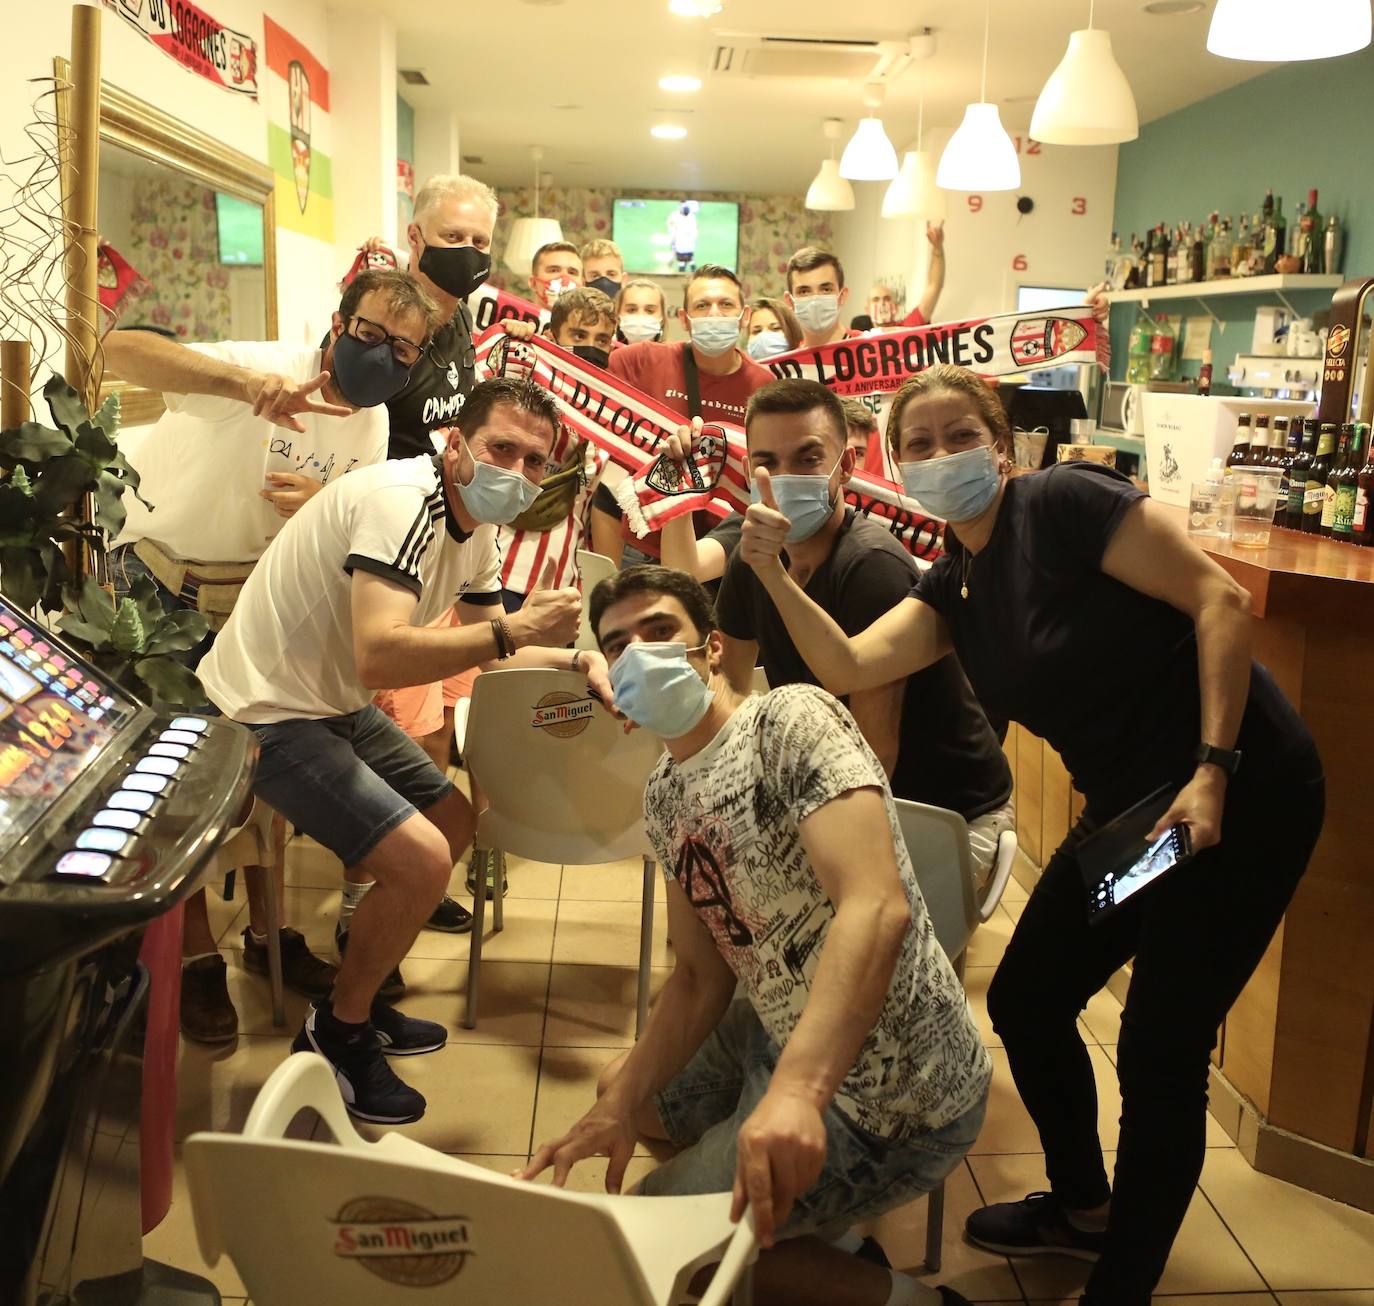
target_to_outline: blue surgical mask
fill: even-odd
[[[737,346],[742,317],[704,316],[689,319],[692,345],[707,357],[719,357]]]
[[[900,463],[900,471],[905,492],[920,503],[923,509],[944,520],[956,522],[973,520],[990,505],[998,492],[1001,482],[1001,473],[994,448],[986,444],[955,454],[921,461]]]
[[[372,345],[343,332],[334,339],[330,369],[336,387],[346,402],[357,408],[367,408],[381,405],[397,395],[407,385],[411,369],[394,358],[390,343],[385,341]]]
[[[770,480],[779,511],[788,518],[790,525],[786,540],[792,544],[811,538],[824,526],[834,511],[834,501],[830,487],[830,479],[839,463],[838,461],[825,476],[801,474],[773,475]],[[761,502],[756,481],[751,485],[751,502]]]
[[[752,336],[748,342],[747,351],[752,359],[759,361],[788,351],[789,345],[785,334],[780,330],[763,330]]]
[[[662,333],[662,318],[632,315],[623,317],[619,321],[619,329],[625,340],[631,344],[654,340]]]
[[[468,484],[457,483],[458,493],[468,513],[480,523],[499,525],[509,524],[534,502],[541,489],[520,473],[474,459],[474,474]]]
[[[706,647],[705,643],[689,650],[683,642],[647,643],[638,642],[628,645],[618,658],[610,673],[615,706],[638,725],[662,739],[675,739],[687,734],[703,720],[715,695],[687,660],[687,652],[700,652]]]
[[[793,299],[793,312],[804,329],[811,332],[830,331],[837,323],[839,316],[839,294],[815,294]]]

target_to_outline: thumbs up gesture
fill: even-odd
[[[791,523],[779,509],[772,490],[770,474],[766,468],[755,468],[754,475],[760,501],[749,506],[745,515],[739,548],[743,560],[759,574],[782,567],[781,557]]]
[[[518,646],[562,647],[574,641],[578,631],[581,611],[581,595],[575,587],[554,588],[555,564],[550,560],[545,565],[537,585],[529,594],[520,610],[509,618],[509,625]]]

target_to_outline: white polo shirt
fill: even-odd
[[[468,536],[454,521],[443,489],[441,459],[420,456],[368,466],[330,484],[287,522],[246,583],[230,617],[198,671],[207,695],[226,716],[247,724],[347,715],[368,705],[374,694],[359,681],[354,658],[351,581],[357,569],[385,577],[413,592],[418,601],[409,621],[418,627],[433,623],[459,600],[500,610],[500,560],[494,525],[480,525]]]
[[[386,405],[360,409],[347,417],[303,413],[299,417],[305,432],[297,433],[253,415],[250,405],[226,397],[164,393],[168,411],[130,451],[131,461],[141,476],[140,495],[154,506],[150,512],[132,493],[123,497],[129,514],[115,546],[150,537],[176,558],[204,562],[247,562],[257,560],[286,522],[261,495],[268,473],[295,472],[326,483],[355,467],[377,463],[386,457],[389,429]],[[223,342],[188,346],[200,354],[253,370],[283,374],[300,383],[313,379],[321,370],[322,350],[274,342]]]

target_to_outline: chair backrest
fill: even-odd
[[[950,810],[895,798],[895,805],[901,829],[937,939],[951,961],[964,951],[979,919],[968,846],[967,824],[961,815]]]
[[[662,751],[659,741],[645,730],[624,731],[623,724],[589,696],[584,678],[568,672],[521,670],[484,672],[475,682],[464,742],[465,761],[490,804],[478,831],[483,842],[517,856],[576,865],[603,864],[647,851],[643,827],[643,786]]]
[[[290,1056],[267,1080],[241,1136],[197,1133],[184,1144],[187,1176],[200,1250],[212,1266],[227,1252],[257,1306],[294,1306],[303,1300],[332,1302],[339,1306],[412,1306],[417,1299],[531,1306],[652,1306],[666,1302],[685,1268],[711,1250],[726,1248],[725,1265],[736,1275],[753,1247],[752,1228],[729,1224],[729,1194],[692,1198],[621,1198],[572,1192],[520,1181],[440,1153],[393,1133],[372,1144],[361,1139],[344,1116],[331,1068],[313,1053]],[[309,1107],[325,1117],[337,1141],[303,1142],[280,1137],[297,1111]],[[665,1220],[673,1233],[666,1246],[662,1231]]]
[[[589,623],[589,598],[596,585],[616,572],[617,566],[609,557],[585,550],[578,550],[576,556],[582,596],[582,610],[580,628],[575,644],[578,649],[596,650],[598,645]]]

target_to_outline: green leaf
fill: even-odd
[[[128,595],[136,605],[146,630],[153,630],[165,614],[158,585],[150,576],[140,574],[129,587]]]
[[[92,624],[107,634],[114,622],[116,609],[113,598],[92,576],[86,576],[80,588],[68,585],[62,592],[66,610],[84,622]]]
[[[146,646],[146,636],[137,606],[131,599],[125,598],[118,605],[110,631],[110,642],[115,651],[126,656],[132,656],[144,653]]]
[[[134,671],[149,689],[154,706],[191,707],[206,706],[208,700],[196,675],[183,665],[170,657],[154,656],[141,659],[134,663]]]
[[[100,427],[90,420],[86,420],[78,427],[74,442],[77,450],[102,469],[119,453],[114,441]]]
[[[188,610],[179,610],[162,616],[155,626],[150,627],[145,650],[148,654],[167,654],[193,649],[203,640],[209,628],[208,620],[202,613]]]
[[[112,440],[115,436],[122,422],[121,402],[118,394],[112,393],[106,399],[92,419]]]
[[[66,613],[59,617],[57,623],[59,629],[74,639],[82,642],[94,650],[103,650],[109,646],[109,632],[105,629],[83,621],[78,617]]]
[[[18,607],[27,611],[37,604],[42,594],[46,579],[46,573],[40,551],[35,548],[5,546],[0,548],[0,591]]]
[[[12,460],[41,463],[46,460],[72,451],[73,442],[64,432],[47,427],[31,420],[13,429],[0,433],[0,457]]]
[[[0,541],[17,546],[35,546],[42,537],[41,517],[33,495],[9,482],[0,483]]]
[[[74,437],[76,430],[89,416],[84,404],[75,391],[61,374],[54,373],[44,388],[44,395],[54,420],[60,427]]]
[[[40,514],[54,517],[77,503],[83,493],[94,485],[96,476],[83,458],[77,454],[70,454],[50,461],[45,465],[35,484],[35,497]]]
[[[18,465],[13,470],[7,482],[10,486],[31,498],[33,493],[32,482],[25,469],[22,465]]]
[[[117,537],[124,525],[127,517],[127,509],[122,500],[125,488],[121,480],[102,470],[98,477],[95,488],[95,523],[112,537]]]

